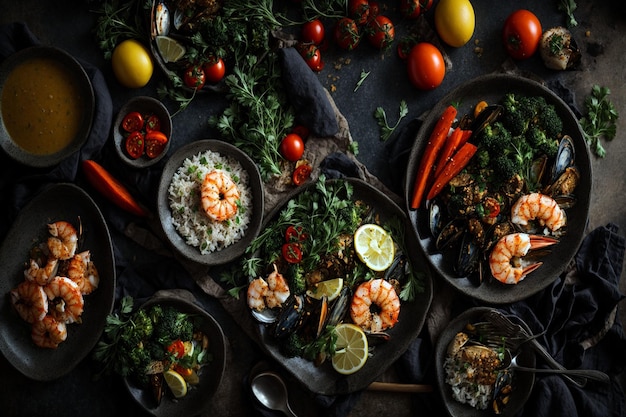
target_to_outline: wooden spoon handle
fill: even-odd
[[[431,385],[423,384],[407,384],[397,383],[381,382],[375,381],[370,384],[367,388],[367,390],[374,391],[394,392],[415,393],[428,393],[433,392],[433,388]]]

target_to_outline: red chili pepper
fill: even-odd
[[[447,185],[450,180],[463,170],[477,150],[477,147],[471,143],[467,142],[456,152],[446,165],[441,173],[435,180],[427,196],[427,200],[431,200],[442,191],[445,185]]]
[[[183,357],[185,353],[185,347],[183,341],[179,339],[176,340],[175,340],[167,347],[167,351],[173,355],[175,357],[179,359]]]

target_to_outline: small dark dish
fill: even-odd
[[[37,154],[29,152],[15,142],[8,132],[2,112],[0,110],[0,146],[13,159],[25,165],[38,168],[50,167],[57,164],[80,149],[87,139],[91,129],[95,105],[95,98],[93,89],[90,79],[78,61],[66,52],[58,48],[46,46],[35,46],[21,50],[8,57],[0,66],[0,98],[3,95],[5,84],[13,71],[22,64],[37,59],[46,59],[53,60],[65,69],[69,77],[75,82],[75,86],[79,93],[82,106],[79,117],[77,133],[65,147],[53,153],[43,154]],[[32,108],[33,117],[35,112]]]
[[[550,90],[537,82],[517,76],[502,74],[496,74],[479,77],[462,85],[445,96],[431,111],[419,130],[409,158],[404,187],[408,213],[411,222],[417,233],[421,247],[435,269],[449,284],[464,294],[484,302],[497,304],[515,302],[526,298],[542,290],[555,281],[576,253],[584,236],[589,210],[592,175],[589,154],[582,130],[574,114],[564,101]],[[567,220],[567,233],[551,248],[551,253],[542,258],[543,265],[516,285],[502,284],[488,275],[479,286],[467,277],[458,277],[453,268],[455,261],[450,251],[442,253],[435,248],[435,241],[429,229],[428,211],[422,206],[417,210],[412,210],[408,204],[411,200],[414,182],[422,154],[434,126],[445,107],[453,103],[459,103],[457,118],[471,112],[475,104],[482,100],[495,105],[508,92],[531,96],[542,96],[549,103],[554,105],[558,114],[563,122],[563,132],[572,137],[576,153],[575,163],[581,174],[580,181],[574,192],[577,202],[573,207],[566,210]]]
[[[59,184],[48,188],[28,203],[21,211],[0,247],[0,268],[3,272],[3,278],[0,282],[0,320],[3,324],[0,328],[0,349],[9,362],[19,371],[29,378],[36,380],[54,380],[68,373],[88,354],[98,341],[103,329],[107,315],[111,312],[114,301],[115,283],[115,265],[109,232],[103,216],[94,202],[82,189],[70,184]],[[99,274],[99,286],[94,292],[84,297],[85,304],[81,324],[71,324],[67,326],[68,338],[54,350],[37,347],[31,339],[31,327],[19,317],[13,309],[7,293],[24,280],[23,271],[31,249],[35,244],[48,236],[47,224],[54,221],[65,220],[76,224],[79,217],[83,231],[78,250],[88,249]]]
[[[157,417],[176,416],[189,416],[200,415],[210,404],[213,396],[219,387],[224,373],[226,361],[226,345],[224,333],[216,320],[198,304],[193,295],[185,290],[166,290],[158,292],[141,307],[146,308],[152,305],[172,306],[181,312],[198,316],[202,318],[200,329],[208,338],[212,357],[211,362],[201,368],[199,376],[199,383],[189,390],[186,396],[174,401],[171,396],[166,394],[159,405],[155,405],[151,392],[136,385],[129,379],[125,379],[125,385],[136,402],[147,411]]]
[[[335,371],[328,358],[320,367],[301,357],[287,357],[282,353],[278,342],[272,333],[271,327],[261,324],[257,327],[260,344],[276,362],[281,364],[285,370],[312,392],[324,395],[337,395],[349,393],[364,389],[391,365],[408,347],[410,343],[420,332],[424,324],[433,296],[431,271],[418,246],[415,234],[411,232],[409,221],[402,209],[384,194],[372,186],[358,179],[349,178],[341,181],[346,181],[353,185],[353,199],[363,201],[379,213],[383,222],[387,219],[398,218],[405,226],[406,231],[404,246],[410,252],[406,254],[411,261],[413,269],[424,273],[424,291],[416,296],[413,302],[402,302],[398,322],[395,326],[387,331],[391,337],[389,341],[376,346],[375,354],[369,358],[362,369],[350,375],[342,375]],[[270,213],[264,223],[264,227],[275,219],[292,198],[316,185],[314,181],[298,188]],[[243,297],[242,304],[247,301]]]
[[[158,197],[158,211],[161,225],[169,241],[176,251],[187,259],[205,265],[219,265],[228,263],[242,255],[250,243],[260,232],[263,218],[264,206],[264,189],[260,173],[254,161],[245,153],[233,145],[219,140],[201,140],[184,146],[174,153],[167,162],[163,170],[159,186]],[[245,235],[238,241],[222,250],[203,255],[198,248],[187,244],[184,239],[177,231],[172,222],[172,216],[168,196],[168,191],[173,175],[183,164],[184,160],[207,150],[231,157],[237,160],[248,174],[249,178],[249,185],[252,195],[252,206],[253,213]]]
[[[485,321],[485,314],[493,309],[483,307],[476,307],[466,311],[450,322],[440,335],[435,346],[436,371],[438,387],[446,408],[451,417],[479,417],[495,415],[490,409],[484,410],[479,410],[467,404],[460,403],[453,398],[451,386],[445,382],[444,364],[447,354],[448,346],[458,332],[463,331],[467,324]],[[535,374],[531,372],[515,372],[514,377],[514,390],[507,405],[501,415],[505,417],[515,416],[528,399],[534,386]],[[521,353],[517,359],[519,364],[528,367],[535,367],[536,359],[534,352],[528,345],[522,344],[520,348]],[[530,332],[527,325],[520,319],[516,317],[508,317],[513,321],[521,325]]]
[[[131,99],[121,107],[112,127],[114,144],[119,157],[123,162],[132,167],[137,168],[143,168],[151,166],[163,159],[167,153],[170,147],[172,136],[172,126],[171,115],[165,106],[157,99],[147,96],[139,96]],[[130,157],[125,148],[125,140],[129,133],[122,129],[122,122],[126,115],[132,112],[138,112],[144,116],[151,115],[157,116],[160,122],[160,130],[168,139],[164,149],[156,158],[150,158],[144,153],[141,157],[134,159]]]

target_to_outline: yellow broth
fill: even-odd
[[[77,84],[72,75],[61,63],[49,58],[34,58],[19,64],[8,76],[3,89],[1,101],[1,110],[6,129],[13,141],[27,152],[40,155],[52,154],[68,146],[74,139],[79,131],[82,119],[82,102]]]

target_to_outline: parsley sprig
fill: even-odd
[[[380,138],[383,142],[388,140],[398,126],[400,122],[408,113],[408,107],[406,101],[402,100],[399,107],[399,115],[398,119],[394,125],[390,126],[388,122],[387,117],[385,110],[381,107],[377,107],[374,113],[374,116],[380,128]]]
[[[606,155],[606,151],[600,141],[602,137],[610,141],[615,137],[617,128],[616,123],[619,115],[616,109],[608,97],[610,94],[610,88],[593,85],[591,94],[585,98],[585,106],[588,114],[579,121],[582,127],[585,139],[596,155],[601,158]]]

